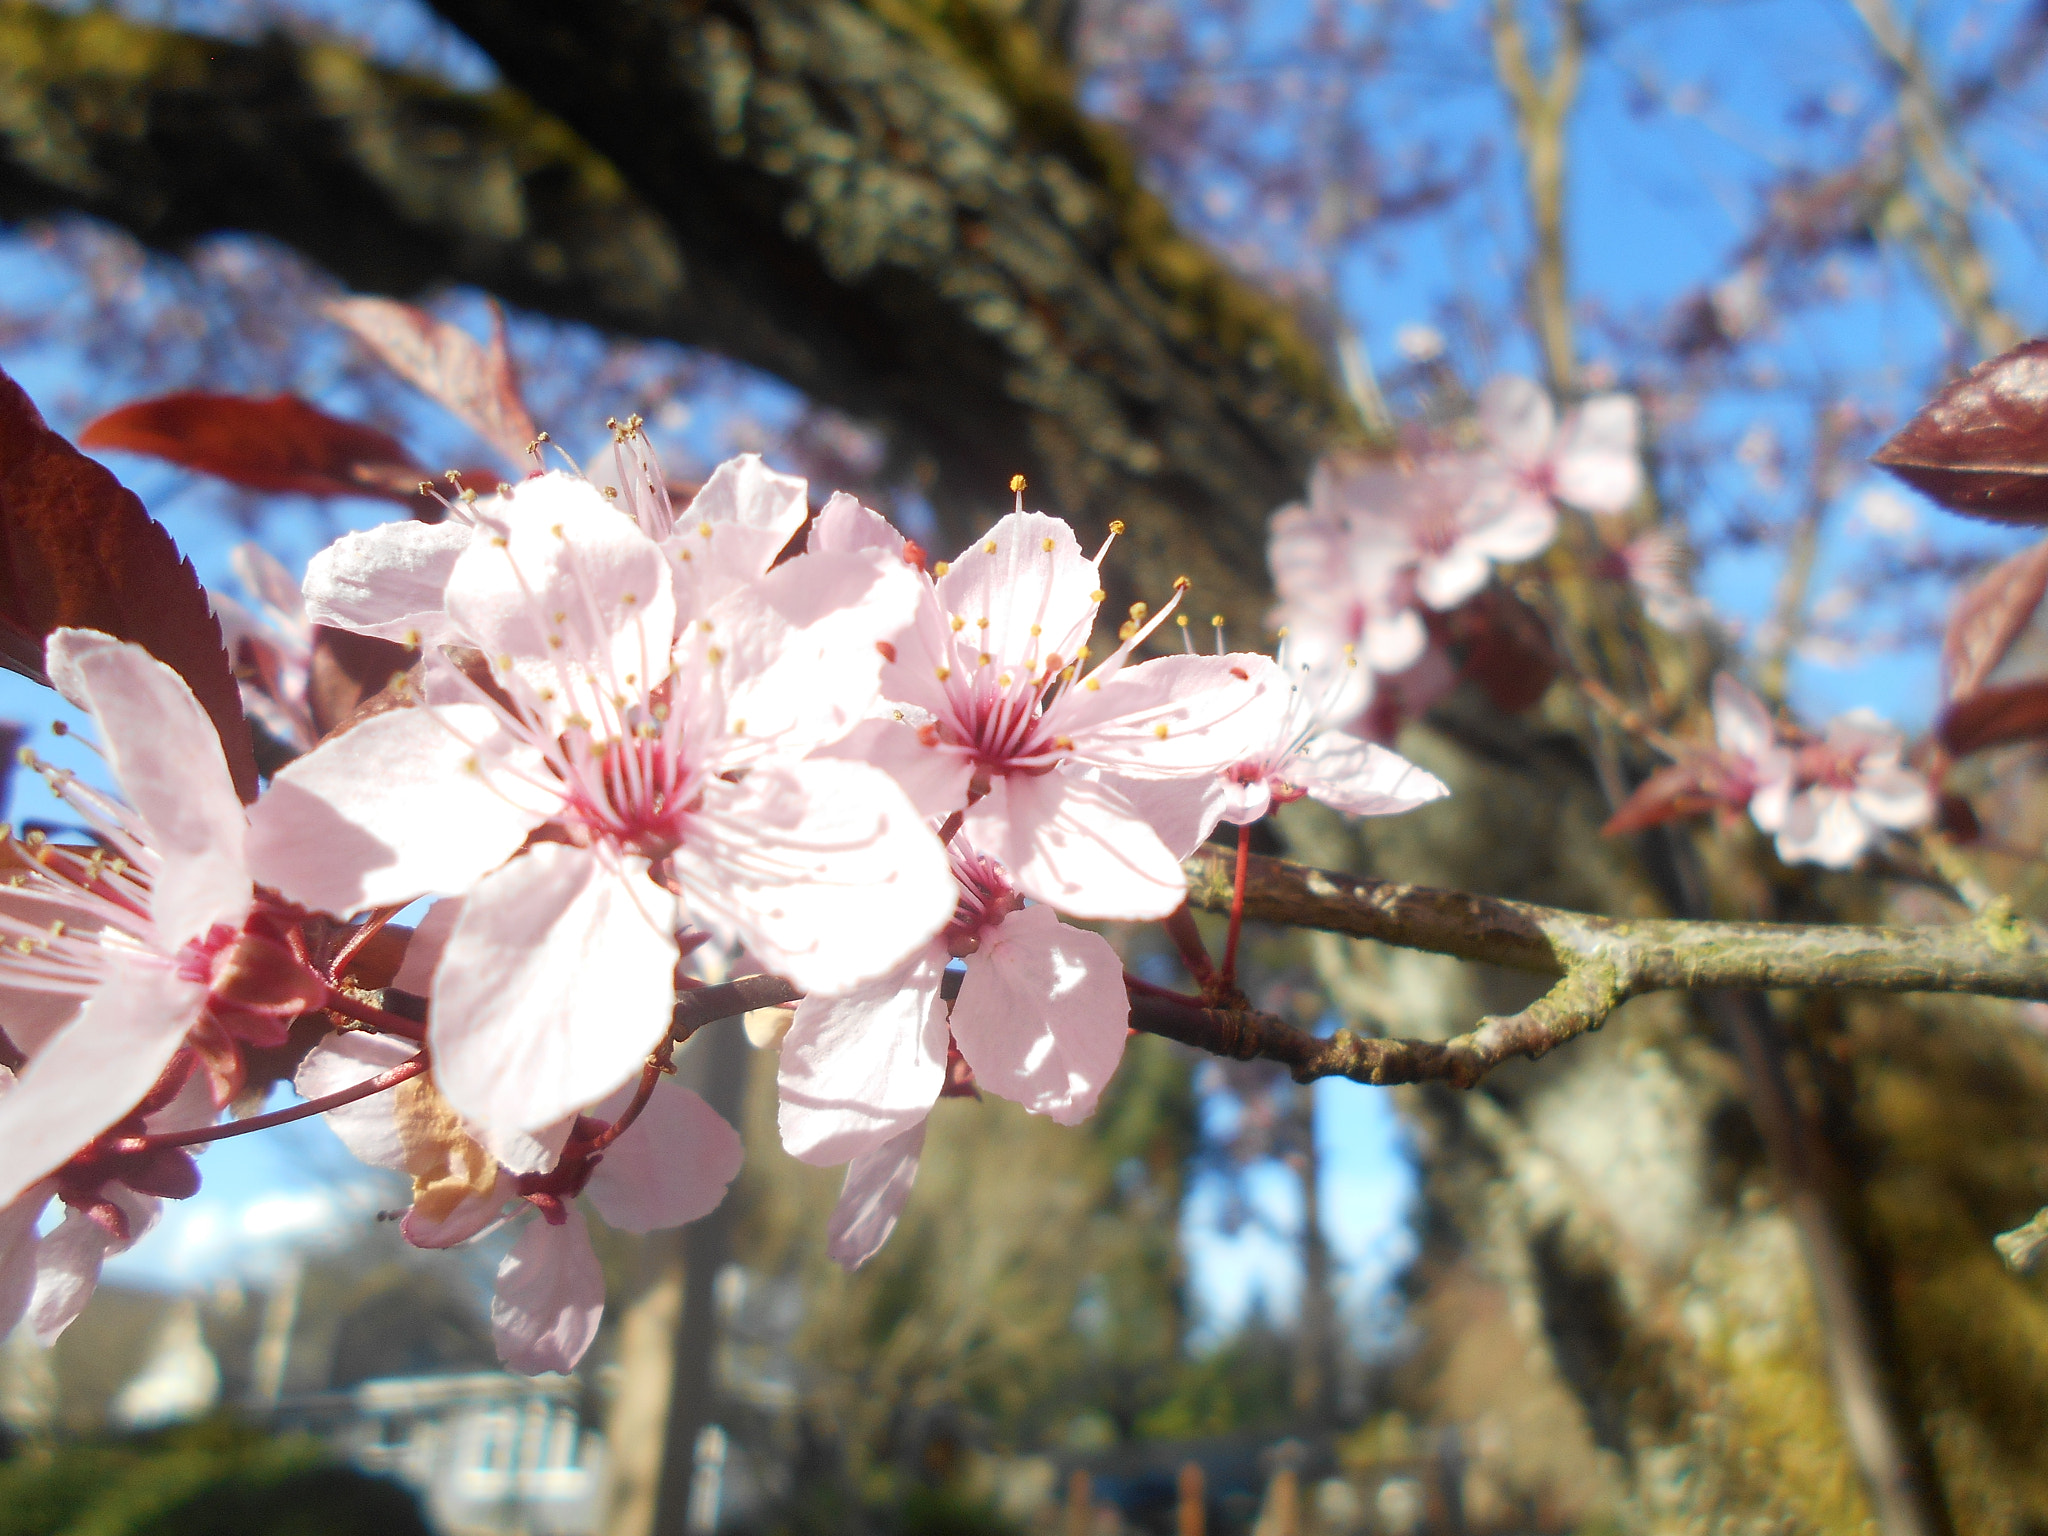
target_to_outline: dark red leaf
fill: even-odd
[[[2048,540],[2000,563],[1959,597],[1947,628],[1943,646],[1943,669],[1948,696],[1957,700],[1977,691],[2025,629],[2048,587]]]
[[[1971,844],[1981,839],[1983,829],[1969,801],[1960,795],[1944,792],[1937,798],[1936,827],[1943,834],[1959,844]]]
[[[1602,830],[1604,836],[1613,837],[1634,834],[1665,823],[1709,813],[1722,804],[1711,785],[1719,777],[1711,762],[1703,760],[1675,762],[1651,774],[1614,813]]]
[[[398,643],[321,626],[314,626],[307,701],[315,730],[322,738],[355,713],[365,701],[389,686],[395,674],[409,670],[419,654]]]
[[[377,496],[413,504],[426,473],[398,441],[376,428],[334,417],[292,395],[256,398],[188,391],[135,402],[107,413],[87,426],[78,438],[80,446],[148,454],[261,492]]]
[[[1982,364],[1949,385],[1873,456],[1872,461],[1951,510],[1974,516],[2015,523],[2048,523],[2048,340],[2034,340]]]
[[[1935,733],[1943,746],[1958,757],[1998,745],[2048,737],[2048,680],[1982,689],[1950,705],[1940,716]]]
[[[1559,672],[1556,657],[1542,619],[1515,595],[1498,586],[1487,588],[1465,604],[1445,615],[1445,633],[1459,662],[1459,674],[1475,682],[1497,709],[1517,714],[1537,704]]]
[[[255,797],[256,777],[250,734],[219,627],[197,576],[169,537],[113,475],[47,427],[20,385],[0,371],[0,662],[42,682],[43,642],[53,629],[68,626],[94,629],[140,645],[180,674],[214,722],[238,791],[246,801]]]
[[[537,431],[523,399],[507,344],[503,313],[492,303],[492,336],[488,347],[481,346],[467,332],[411,306],[381,298],[355,297],[327,304],[326,313],[353,332],[392,369],[463,420],[516,465],[523,465]]]

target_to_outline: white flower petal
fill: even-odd
[[[828,1256],[849,1272],[860,1267],[879,1251],[893,1231],[914,1186],[926,1133],[926,1120],[922,1119],[892,1140],[850,1162],[837,1204],[828,1223]]]
[[[969,811],[964,825],[975,846],[992,854],[1010,869],[1020,890],[1056,908],[1084,918],[1141,920],[1167,917],[1185,898],[1186,882],[1178,860],[1132,804],[1113,787],[1060,769],[1040,775],[1007,774],[997,777],[989,794]]]
[[[456,1112],[481,1131],[494,1153],[513,1167],[517,1154],[506,1138],[538,1132],[592,1104],[637,1074],[648,1054],[665,1034],[672,1009],[677,924],[674,898],[647,878],[645,861],[627,858],[614,867],[591,850],[541,842],[480,881],[466,903],[436,972],[429,1032],[436,1084]]]
[[[1304,750],[1299,768],[1289,772],[1292,781],[1318,801],[1350,815],[1395,815],[1450,794],[1442,781],[1390,750],[1342,732],[1326,731],[1313,738]]]
[[[448,616],[464,638],[526,685],[521,702],[539,710],[559,728],[575,717],[601,723],[613,718],[615,694],[640,695],[667,673],[677,613],[666,557],[655,544],[587,482],[557,475],[522,482],[509,499],[512,512],[503,535],[476,539],[448,577]]]
[[[742,1166],[744,1151],[740,1137],[730,1124],[691,1090],[659,1082],[639,1118],[604,1151],[585,1192],[607,1224],[621,1231],[642,1232],[685,1225],[715,1210]],[[591,1113],[615,1122],[638,1084],[625,1085]]]
[[[1549,454],[1555,430],[1555,411],[1548,392],[1532,380],[1518,375],[1504,375],[1491,380],[1480,393],[1476,416],[1489,445],[1506,461],[1518,468],[1527,469],[1540,465]]]
[[[359,1031],[330,1032],[307,1054],[294,1076],[293,1087],[302,1099],[316,1099],[347,1089],[389,1071],[416,1054],[418,1048],[409,1042]],[[406,1167],[406,1151],[396,1123],[392,1093],[386,1090],[326,1112],[324,1120],[353,1155],[366,1164],[395,1169]]]
[[[1010,513],[954,560],[938,584],[938,595],[945,612],[962,617],[971,631],[987,618],[978,647],[1014,666],[1055,653],[1070,661],[1092,628],[1100,579],[1096,566],[1082,553],[1070,527],[1062,520],[1038,512]]]
[[[593,1342],[602,1316],[605,1296],[604,1278],[581,1213],[571,1206],[559,1227],[538,1219],[529,1222],[498,1269],[491,1311],[492,1326],[499,1357],[509,1369],[529,1374],[572,1371]]]
[[[841,993],[886,972],[932,937],[951,918],[957,893],[944,853],[927,825],[887,774],[864,764],[827,759],[758,767],[735,786],[716,781],[706,786],[704,808],[692,821],[673,861],[689,914],[723,936],[739,938],[767,966],[806,992]]]
[[[47,640],[48,671],[61,693],[96,718],[104,755],[125,800],[146,828],[146,841],[163,861],[154,874],[150,911],[159,944],[169,954],[218,923],[239,927],[253,895],[245,858],[246,814],[235,792],[216,729],[179,675],[140,648],[92,631],[59,628]]]
[[[785,1151],[803,1162],[832,1166],[871,1152],[924,1120],[944,1085],[948,1027],[940,990],[948,956],[943,945],[931,944],[888,974],[837,997],[806,996],[799,1004],[781,1048],[778,1078],[780,1132]]]
[[[206,997],[205,983],[186,980],[155,957],[109,954],[101,983],[72,1022],[54,1035],[0,1100],[0,1202],[10,1201],[128,1114],[154,1086],[198,1018]]]
[[[1032,906],[1013,913],[981,937],[980,948],[970,957],[951,1021],[954,1037],[980,1086],[1066,1125],[1087,1118],[1121,1059],[1128,1030],[1129,1006],[1120,958],[1102,936],[1060,923],[1049,907]]]
[[[537,750],[502,738],[492,709],[473,704],[400,709],[372,718],[285,767],[251,813],[250,864],[257,879],[307,907],[342,914],[433,894],[459,895],[512,854],[561,801]]]
[[[477,533],[471,525],[453,520],[435,524],[410,521],[387,523],[366,531],[348,533],[311,559],[304,584],[304,612],[311,623],[408,644],[432,643],[446,637],[445,595],[450,573]]]
[[[1633,396],[1606,394],[1589,398],[1568,416],[1554,461],[1554,483],[1559,499],[1596,515],[1624,512],[1640,495],[1643,479],[1639,448],[1639,409]]]

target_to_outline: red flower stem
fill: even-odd
[[[1238,844],[1227,940],[1220,976],[1220,984],[1225,990],[1234,989],[1236,980],[1236,964],[1245,903],[1251,839],[1251,824],[1247,823],[1238,827]]]
[[[255,1132],[310,1117],[367,1098],[419,1075],[429,1066],[424,1051],[373,1078],[301,1104],[243,1119],[181,1132],[167,1132],[123,1138],[104,1144],[107,1151],[118,1154],[130,1154],[207,1143]]]
[[[662,1064],[651,1056],[644,1068],[634,1095],[617,1120],[591,1143],[589,1149],[593,1153],[602,1151],[618,1139],[639,1117],[646,1107],[662,1074]]]
[[[1168,1000],[1197,1008],[1204,1008],[1208,1006],[1204,998],[1185,994],[1151,983],[1126,971],[1124,977],[1127,991],[1140,995]]]
[[[1162,925],[1174,942],[1184,966],[1198,986],[1206,988],[1214,978],[1214,968],[1188,905],[1184,902],[1175,911],[1162,921]]]
[[[425,1026],[418,1022],[370,1005],[337,990],[332,991],[323,1005],[327,1010],[369,1027],[380,1033],[393,1035],[416,1042],[424,1041]]]
[[[329,969],[328,978],[331,985],[339,985],[349,965],[364,946],[382,930],[404,907],[392,906],[373,911],[366,920],[354,930],[338,951]]]

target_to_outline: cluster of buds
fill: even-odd
[[[1398,812],[1445,794],[1442,784],[1384,748],[1330,727],[1326,684],[1250,651],[1139,657],[1182,597],[1134,614],[1102,656],[1091,654],[1110,542],[1088,555],[1062,520],[1019,506],[953,560],[936,562],[845,494],[811,515],[806,485],[747,456],[725,464],[680,508],[631,424],[619,431],[616,486],[558,470],[454,503],[444,523],[395,523],[346,537],[314,559],[299,602],[268,580],[264,618],[239,625],[245,687],[268,696],[274,737],[305,744],[312,714],[290,695],[310,624],[401,643],[419,659],[381,702],[281,767],[251,806],[237,800],[214,728],[177,675],[134,644],[69,629],[49,641],[49,675],[90,716],[124,805],[53,773],[97,844],[8,843],[0,1004],[15,1068],[0,1099],[0,1304],[50,1334],[75,1315],[105,1250],[134,1240],[160,1200],[197,1189],[189,1147],[298,1114],[323,1113],[359,1158],[412,1177],[404,1237],[441,1248],[523,1221],[498,1277],[493,1319],[502,1358],[519,1370],[570,1370],[594,1337],[604,1292],[582,1212],[631,1231],[686,1223],[717,1205],[740,1163],[739,1139],[699,1098],[666,1081],[676,994],[704,954],[781,976],[803,997],[780,1049],[781,1136],[795,1157],[850,1167],[830,1243],[848,1266],[880,1247],[910,1191],[932,1103],[970,1084],[1067,1123],[1088,1116],[1124,1049],[1131,984],[1105,938],[1061,920],[1166,920],[1184,906],[1182,860],[1226,818],[1241,825],[1304,793],[1359,815]],[[298,1065],[299,1107],[230,1121],[249,1058],[309,1019],[329,1029]],[[383,994],[351,984],[351,968],[402,909],[430,900]],[[56,1197],[72,1216],[38,1239],[39,1213]]]

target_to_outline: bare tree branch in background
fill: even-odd
[[[1520,0],[1492,0],[1489,24],[1497,75],[1512,107],[1531,219],[1532,251],[1528,280],[1529,317],[1552,389],[1569,397],[1577,383],[1565,231],[1567,179],[1568,128],[1581,81],[1584,47],[1583,0],[1556,0],[1548,67],[1539,71]]]

